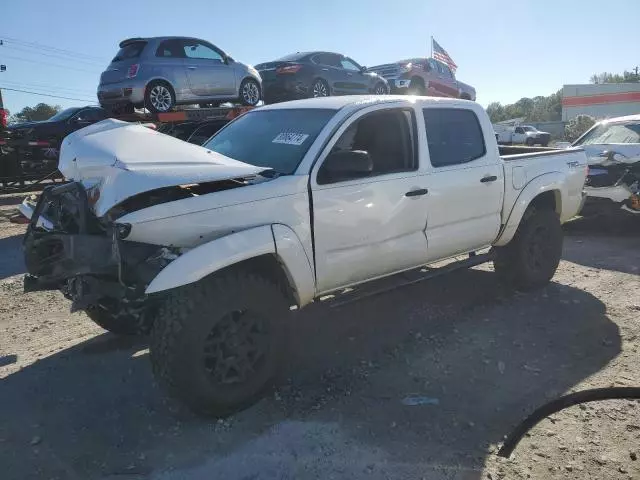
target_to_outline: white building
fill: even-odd
[[[640,83],[610,83],[606,84],[563,85],[562,120],[566,122],[581,114],[589,115],[598,119],[636,114],[640,114]]]

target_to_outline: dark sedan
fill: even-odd
[[[326,52],[299,52],[274,61],[260,64],[255,67],[259,72],[262,78],[263,96],[265,103],[271,103],[296,99],[337,95],[366,94],[389,94],[389,87],[386,80],[377,74],[370,72],[353,60],[341,54]]]

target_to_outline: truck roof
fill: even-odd
[[[466,105],[468,101],[458,99],[438,97],[415,97],[403,95],[386,95],[382,96],[368,95],[349,95],[347,96],[337,96],[297,100],[280,103],[272,104],[260,107],[259,110],[294,109],[331,109],[338,110],[347,107],[363,107],[374,104],[386,103],[393,104],[405,104],[410,105],[417,101],[421,103],[437,103],[450,106],[458,105]]]

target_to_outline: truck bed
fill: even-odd
[[[511,157],[526,154],[550,152],[558,152],[564,150],[551,147],[522,146],[498,145],[499,153],[503,160],[509,160]]]

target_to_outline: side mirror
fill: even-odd
[[[328,155],[321,168],[318,175],[318,184],[324,184],[344,180],[359,178],[368,176],[373,171],[373,163],[367,151],[358,150],[343,150],[334,152]]]
[[[230,56],[225,56],[224,60],[226,64],[231,64],[235,62],[235,60]]]
[[[361,66],[360,69],[361,72],[365,72],[367,71],[367,67],[365,66]]]

